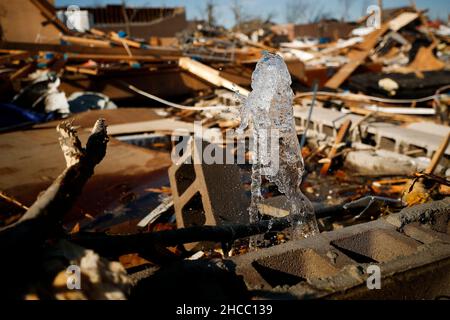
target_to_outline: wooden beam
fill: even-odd
[[[10,81],[13,81],[26,75],[32,71],[35,66],[35,64],[33,63],[29,63],[24,66],[10,75]]]
[[[241,94],[246,96],[250,93],[247,89],[243,88],[228,80],[220,76],[220,71],[219,71],[197,61],[193,60],[189,58],[184,57],[179,59],[179,66],[183,69],[200,78],[218,87],[222,87],[227,89],[231,91],[237,91]]]
[[[108,133],[111,135],[117,135],[132,134],[152,132],[171,132],[178,130],[182,130],[191,133],[193,132],[194,128],[193,124],[188,122],[180,121],[172,119],[160,119],[158,120],[154,120],[139,122],[120,124],[112,125],[108,126]]]
[[[82,74],[93,75],[98,75],[98,69],[85,68],[81,67],[73,66],[66,66],[65,69],[66,70],[70,72],[78,73]]]
[[[375,30],[365,37],[364,42],[360,45],[351,50],[348,55],[350,59],[350,62],[341,67],[335,75],[325,83],[325,87],[336,89],[340,87],[345,81],[366,59],[369,55],[372,48],[373,49],[377,43],[379,38],[389,29],[389,24],[385,23],[379,29]]]
[[[390,21],[389,23],[389,27],[391,30],[396,32],[402,28],[418,18],[419,18],[419,13],[415,12],[404,12],[399,15],[395,18]]]
[[[28,58],[30,55],[30,53],[25,51],[13,50],[12,51],[8,50],[0,50],[0,53],[7,53],[4,55],[0,55],[0,64],[8,63],[17,60],[22,60]]]
[[[88,60],[90,59],[96,61],[140,61],[147,62],[170,61],[175,61],[179,59],[176,57],[166,57],[162,58],[151,56],[141,56],[137,55],[133,56],[125,55],[117,55],[113,54],[109,55],[105,54],[93,54],[71,53],[67,53],[67,59],[72,60]]]
[[[104,40],[92,39],[80,37],[63,35],[59,38],[64,41],[74,44],[85,46],[94,47],[103,47],[107,48],[111,47],[111,45],[110,41]]]
[[[70,34],[72,33],[62,21],[57,18],[55,8],[46,0],[30,0],[39,10],[44,17],[49,21],[60,31],[66,34]]]
[[[335,140],[335,142],[327,157],[329,161],[325,163],[321,169],[320,174],[322,175],[326,175],[332,163],[332,161],[336,154],[338,149],[338,145],[342,142],[343,142],[349,132],[352,123],[350,119],[347,120],[347,121],[343,123],[339,130]]]
[[[110,40],[120,45],[123,45],[124,41],[129,47],[138,48],[138,49],[142,48],[142,44],[139,42],[124,38],[122,38],[115,32],[111,32],[110,35]]]
[[[120,55],[127,54],[125,49],[122,47],[116,47],[106,48],[100,47],[96,48],[85,46],[73,45],[69,46],[65,45],[48,44],[34,43],[6,42],[0,42],[0,48],[10,50],[22,50],[34,52],[38,52],[42,51],[49,52],[74,53],[92,54],[113,55]],[[130,48],[130,49],[134,56],[151,56],[155,57],[164,56],[181,57],[182,55],[181,51],[177,49],[167,48],[150,47],[145,49],[138,49]]]
[[[432,174],[435,170],[446,150],[450,140],[450,132],[449,132],[442,142],[438,149],[435,152],[433,156],[430,164],[425,171],[425,174]]]

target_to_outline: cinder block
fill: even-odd
[[[289,251],[273,256],[265,257],[254,261],[252,264],[256,271],[273,287],[287,285],[295,285],[303,281],[324,278],[337,274],[339,271],[338,267],[333,266],[327,258],[311,249],[299,249],[295,250]]]
[[[403,229],[403,233],[410,237],[415,239],[423,243],[427,244],[439,241],[441,242],[450,243],[450,235],[440,232],[435,231],[430,228],[423,225],[417,222],[406,225]]]
[[[367,132],[374,136],[378,148],[390,150],[397,152],[403,152],[412,149],[418,148],[423,149],[428,157],[431,157],[433,153],[437,150],[448,129],[442,126],[438,127],[427,125],[427,126],[415,124],[409,127],[405,127],[383,122],[361,123],[361,129],[365,132]],[[362,117],[357,115],[349,114],[345,115],[344,113],[330,109],[322,108],[314,108],[311,118],[312,126],[312,131],[330,136],[335,136],[337,131],[333,128],[337,128],[347,119],[351,119],[353,123],[358,123]],[[301,125],[305,126],[308,116],[308,108],[303,107],[295,109],[294,116],[300,120]],[[353,139],[356,140],[358,131],[354,129],[353,134]],[[450,154],[450,146],[448,146],[445,152],[446,156]]]
[[[248,289],[264,292],[263,298],[280,296],[295,299],[325,298],[336,299],[432,299],[441,296],[450,294],[450,247],[449,236],[422,225],[413,223],[405,224],[401,234],[395,226],[380,219],[374,221],[319,234],[308,238],[249,253],[245,255],[231,258],[235,265],[236,274],[243,277]],[[365,284],[369,276],[366,269],[371,265],[378,265],[381,270],[381,290],[369,290]],[[430,206],[417,206],[423,210],[428,211]],[[430,207],[441,207],[442,203]],[[415,216],[425,216],[424,212]]]
[[[413,222],[418,222],[429,225],[433,230],[445,233],[447,233],[450,214],[450,197],[444,198],[446,199],[431,202],[406,208],[395,214],[391,214],[387,216],[386,221],[398,228],[402,228],[406,225]]]
[[[256,289],[267,289],[271,290],[275,288],[295,286],[312,283],[321,279],[336,275],[345,266],[355,263],[344,254],[338,250],[330,246],[326,238],[318,235],[310,238],[290,242],[266,249],[259,250],[240,256],[231,258],[236,265],[236,274],[243,276],[245,282],[249,288]]]
[[[172,191],[177,223],[177,228],[183,228],[197,225],[221,225],[229,223],[249,223],[248,208],[250,204],[250,199],[243,189],[241,184],[239,167],[235,164],[207,164],[202,161],[202,151],[197,144],[193,143],[191,153],[193,160],[191,164],[185,163],[175,164],[169,168],[169,178]],[[186,245],[187,249],[192,249],[197,243]],[[203,149],[210,143],[202,142]]]
[[[373,229],[344,238],[336,240],[331,242],[331,245],[342,251],[348,256],[357,262],[364,263],[377,263],[390,261],[400,256],[405,256],[413,254],[417,249],[420,243],[397,232],[392,230]]]

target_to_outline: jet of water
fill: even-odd
[[[292,106],[294,94],[290,86],[292,80],[286,64],[279,55],[264,52],[263,56],[258,62],[252,76],[252,91],[247,98],[243,100],[240,112],[241,124],[237,131],[240,135],[251,124],[253,133],[252,162],[251,204],[249,210],[250,222],[258,222],[258,205],[262,199],[261,189],[262,175],[266,176],[270,181],[276,184],[280,192],[285,194],[290,206],[290,217],[292,224],[292,238],[297,239],[317,233],[318,229],[313,207],[310,201],[301,192],[300,187],[305,169],[299,143],[296,132]],[[275,162],[277,165],[274,170],[267,170],[269,166],[273,166]],[[275,155],[273,150],[277,151]]]

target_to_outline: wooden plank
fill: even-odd
[[[156,120],[113,125],[108,127],[108,133],[111,135],[118,135],[133,134],[151,132],[156,132],[154,131],[163,132],[172,132],[176,130],[182,130],[191,133],[194,131],[194,127],[193,123],[185,122],[172,119],[162,119]]]
[[[34,67],[35,67],[34,63],[29,63],[24,66],[10,75],[10,80],[13,81],[26,75],[29,73],[31,73]]]
[[[430,164],[425,171],[426,174],[432,174],[435,170],[446,150],[450,140],[450,132],[449,132],[442,142],[438,149],[435,152],[433,156]]]
[[[445,67],[445,63],[434,56],[433,50],[435,46],[434,43],[428,47],[420,47],[414,59],[408,66],[411,70],[423,72],[424,71],[434,71],[441,70]]]
[[[135,55],[131,56],[127,55],[105,54],[95,54],[73,53],[67,53],[66,57],[70,60],[84,60],[105,61],[135,61],[150,62],[169,61],[179,60],[177,57],[162,57],[162,58],[151,56],[152,55],[146,56]]]
[[[92,34],[97,36],[104,37],[106,36],[106,33],[105,32],[98,29],[92,28],[88,31]]]
[[[110,36],[110,40],[120,45],[121,45],[125,42],[128,46],[139,49],[142,48],[142,44],[139,42],[131,40],[126,38],[122,38],[115,32],[111,32]]]
[[[47,19],[60,31],[66,34],[70,34],[72,33],[62,21],[57,18],[55,8],[46,0],[30,0],[39,10],[43,16]]]
[[[325,83],[325,87],[336,89],[340,87],[345,81],[366,59],[369,55],[372,48],[376,46],[378,39],[389,29],[389,24],[385,22],[380,29],[375,30],[365,37],[365,41],[350,51],[348,55],[351,61],[340,68],[336,74],[330,79]]]
[[[73,66],[66,66],[65,69],[66,70],[70,72],[78,73],[82,74],[93,75],[98,75],[98,69],[85,68],[81,67]]]
[[[237,91],[241,94],[246,96],[250,93],[247,89],[243,88],[228,80],[220,76],[220,71],[214,69],[206,65],[199,62],[186,57],[184,57],[179,59],[179,66],[183,69],[200,78],[218,87],[222,87],[227,89],[231,91]]]
[[[120,108],[116,109],[94,110],[74,114],[67,119],[67,121],[73,121],[76,126],[85,129],[90,129],[97,119],[101,118],[105,119],[108,124],[108,128],[113,125],[155,120],[163,118],[150,108]],[[35,125],[33,128],[41,129],[50,128],[54,128],[59,124],[60,120],[57,120]]]
[[[85,46],[94,47],[103,47],[107,48],[111,47],[111,45],[110,41],[104,40],[92,39],[80,37],[61,35],[61,40],[74,44]]]
[[[399,30],[413,21],[419,17],[419,13],[415,12],[404,12],[399,15],[395,18],[390,21],[389,24],[389,28],[394,31],[398,31]]]
[[[321,169],[320,173],[321,175],[325,175],[327,174],[332,162],[332,160],[335,156],[337,152],[338,146],[341,142],[343,142],[349,132],[352,123],[350,119],[345,122],[344,122],[340,128],[336,137],[335,142],[332,148],[329,153],[327,158],[329,161],[325,163]]]
[[[30,53],[25,51],[18,51],[12,50],[14,51],[5,50],[1,50],[0,53],[7,53],[4,55],[0,55],[0,64],[8,63],[17,60],[22,60],[28,58],[30,55]]]
[[[12,50],[22,50],[34,52],[46,51],[47,52],[75,53],[86,54],[120,55],[126,54],[126,50],[122,47],[113,47],[109,48],[97,47],[99,48],[85,46],[73,45],[69,46],[65,45],[48,44],[40,43],[31,43],[9,42],[0,42],[0,48]],[[166,56],[179,57],[183,55],[179,49],[164,47],[149,47],[145,49],[140,49],[130,48],[134,56],[155,56],[153,57]]]

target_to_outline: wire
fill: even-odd
[[[323,91],[311,92],[306,92],[296,95],[295,99],[303,97],[318,95],[325,95],[343,98],[355,98],[359,99],[363,98],[377,102],[405,104],[416,103],[424,102],[437,99],[439,94],[434,95],[418,99],[388,99],[382,98],[361,94],[355,94],[335,93]],[[126,85],[131,90],[139,94],[148,98],[159,102],[168,106],[180,109],[187,110],[201,111],[208,110],[227,110],[238,108],[235,106],[212,106],[202,107],[186,106],[174,103],[171,102],[158,97],[137,88],[132,85]]]
[[[156,101],[171,107],[184,110],[193,110],[195,111],[214,110],[234,109],[237,107],[229,106],[212,106],[202,107],[186,106],[174,103],[163,99],[144,91],[137,88],[132,85],[128,85],[128,88],[133,91],[139,94],[148,98]]]
[[[313,86],[313,91],[314,93],[311,105],[309,109],[307,121],[305,130],[302,137],[300,145],[300,150],[302,150],[306,142],[306,137],[309,126],[311,121],[312,111],[314,107],[316,100],[316,94],[318,90],[318,82],[319,81],[315,80]]]
[[[389,103],[408,104],[416,102],[417,103],[424,102],[436,99],[437,95],[436,94],[431,96],[426,97],[417,99],[389,99],[372,96],[361,94],[336,93],[323,91],[319,91],[315,94],[320,95],[324,95],[343,98],[355,98],[359,99],[363,98],[374,101],[379,102]],[[309,96],[313,96],[315,92],[304,92],[304,93],[297,94],[295,98],[299,98]]]

